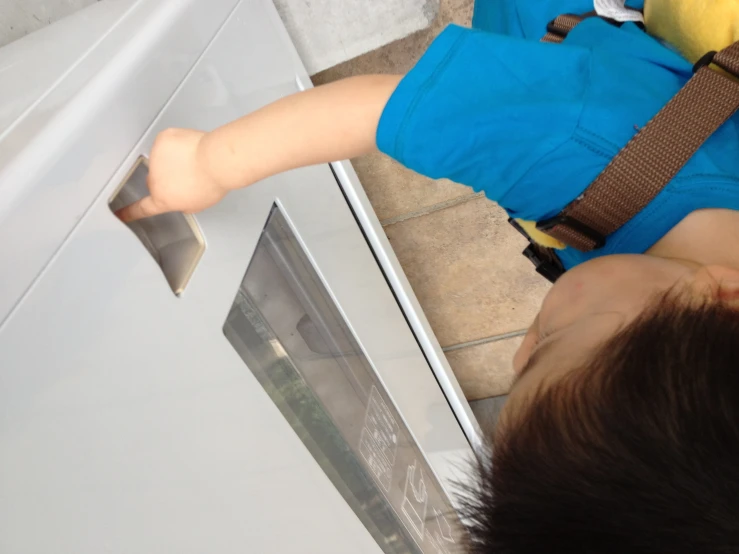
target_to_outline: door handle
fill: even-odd
[[[161,269],[172,291],[178,296],[183,292],[194,272],[205,250],[205,241],[197,222],[192,215],[179,212],[170,212],[131,222],[126,224],[139,239]],[[109,203],[109,208],[115,212],[149,195],[147,182],[148,172],[148,158],[140,156],[114,193]]]

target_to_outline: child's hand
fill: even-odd
[[[171,129],[163,132],[157,137],[151,153],[148,182],[150,195],[116,213],[125,222],[172,211],[191,213],[201,211],[217,203],[231,190],[248,186],[276,174],[290,169],[355,157],[375,150],[378,122],[388,100],[402,78],[397,75],[374,75],[350,78],[285,97],[207,134],[193,130]]]
[[[116,214],[122,221],[127,222],[167,212],[178,211],[193,213],[201,211],[217,203],[227,194],[228,190],[215,181],[209,170],[201,144],[205,133],[187,129],[168,129],[158,135],[152,148],[149,164],[148,184],[150,195],[120,210]]]

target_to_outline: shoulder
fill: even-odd
[[[589,77],[591,51],[582,47],[564,47],[451,26],[438,37],[412,70],[403,79],[385,107],[378,129],[377,142],[380,149],[414,170],[432,177],[447,177],[485,192],[492,200],[497,200],[541,157],[570,138],[579,117]]]

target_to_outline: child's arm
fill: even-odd
[[[350,78],[289,96],[209,133],[183,129],[171,129],[163,132],[156,139],[150,158],[149,187],[151,195],[119,211],[118,216],[125,222],[170,211],[198,212],[217,203],[231,190],[247,186],[277,173],[299,167],[350,158],[374,150],[378,123],[383,110],[401,77],[392,75],[376,75]]]

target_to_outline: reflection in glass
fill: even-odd
[[[280,211],[274,207],[224,326],[224,333],[304,444],[386,554],[454,553],[459,542],[459,523],[447,499],[350,330]]]

